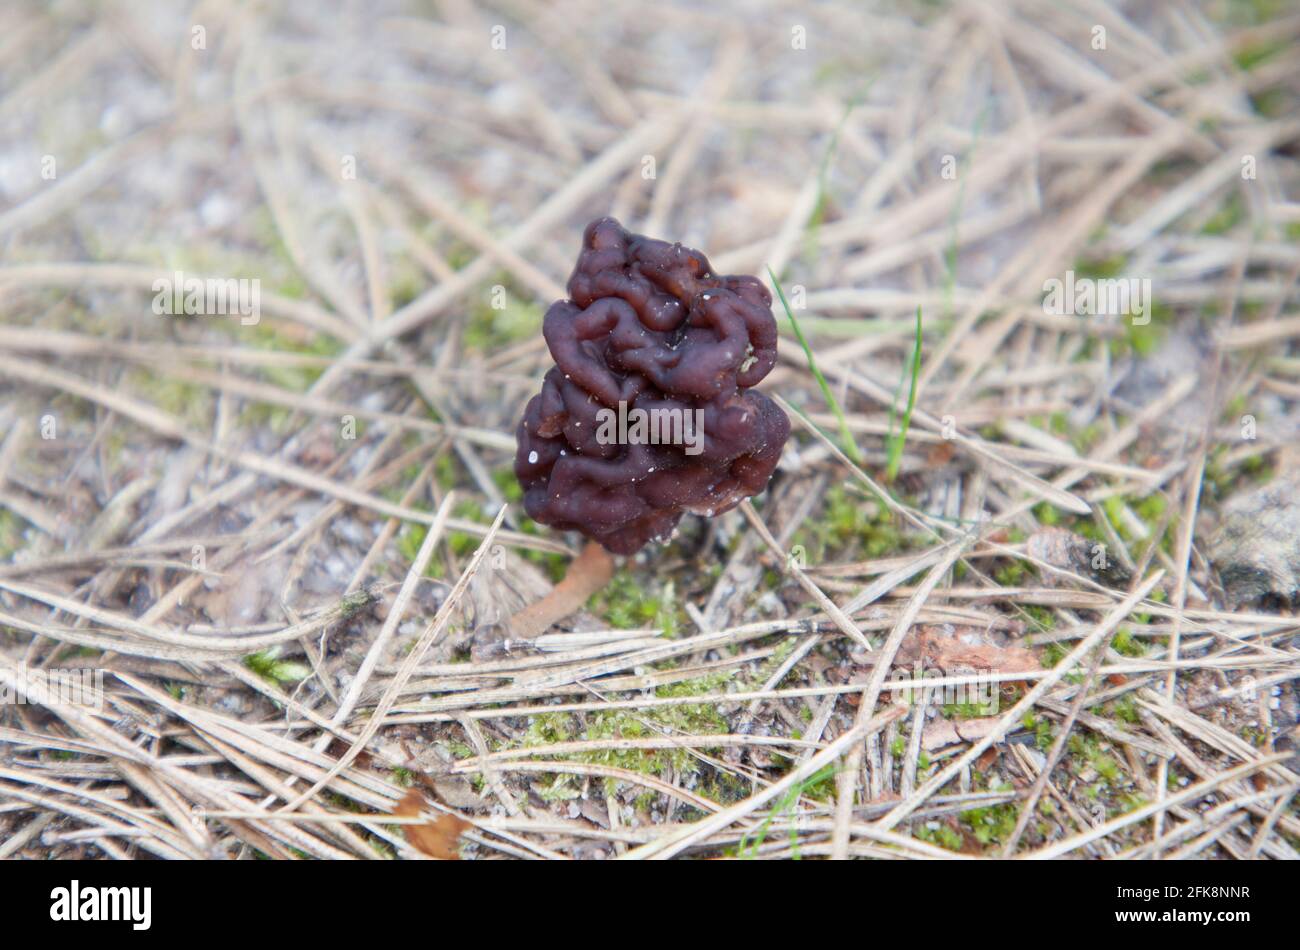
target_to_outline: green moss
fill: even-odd
[[[1123,275],[1128,265],[1128,258],[1123,255],[1113,255],[1105,258],[1093,258],[1081,257],[1074,262],[1073,269],[1077,279],[1081,278],[1094,279],[1111,279]]]
[[[392,769],[390,775],[392,782],[396,785],[403,788],[409,788],[413,785],[414,779],[414,775],[410,770],[403,767],[397,766]]]
[[[1137,516],[1150,528],[1152,533],[1157,529],[1167,510],[1168,502],[1165,496],[1156,492],[1134,502],[1131,507]]]
[[[273,323],[264,321],[251,328],[249,339],[252,347],[267,351],[299,354],[308,356],[331,357],[338,356],[343,350],[342,344],[333,338],[321,333],[314,334],[305,341],[280,329]],[[294,393],[304,393],[313,385],[323,372],[323,367],[286,365],[282,366],[261,366],[257,368],[258,374],[267,382]],[[283,407],[274,407],[288,413]],[[242,328],[246,334],[249,328]]]
[[[1045,418],[1041,416],[1030,417],[1028,421],[1037,427],[1067,441],[1082,454],[1087,454],[1091,446],[1100,440],[1103,431],[1099,423],[1094,422],[1076,430],[1071,424],[1067,413],[1058,411]]]
[[[1120,783],[1122,776],[1121,766],[1116,759],[1106,752],[1101,743],[1096,737],[1076,731],[1068,740],[1068,748],[1073,758],[1071,766],[1076,775],[1083,774],[1085,766],[1091,766],[1104,783],[1112,788]],[[1091,790],[1093,797],[1097,797],[1101,790],[1094,786]]]
[[[967,719],[981,718],[993,715],[998,711],[998,703],[996,697],[986,703],[976,702],[964,702],[944,704],[941,708],[944,716],[948,718]]]
[[[522,745],[536,747],[578,739],[588,741],[651,738],[668,736],[724,734],[728,725],[712,701],[645,708],[641,710],[610,710],[586,715],[581,726],[576,715],[566,713],[544,714],[531,717]],[[572,758],[577,761],[603,765],[658,777],[698,773],[703,765],[692,750],[684,748],[656,749],[615,749],[573,753]],[[711,694],[719,690],[735,674],[729,670],[656,688],[656,695],[662,698]],[[617,790],[618,782],[607,779],[607,791],[612,794]],[[562,784],[554,789],[557,795],[564,795]]]
[[[452,741],[448,743],[448,749],[454,758],[458,760],[471,758],[475,756],[475,750],[467,743],[459,741]]]
[[[525,549],[519,552],[524,559],[535,563],[545,572],[552,583],[557,583],[566,575],[568,560],[561,554]],[[525,518],[520,521],[519,529],[522,534],[538,535],[541,533],[537,524],[530,519]]]
[[[1261,748],[1266,745],[1268,738],[1267,732],[1263,729],[1257,726],[1245,725],[1239,730],[1238,735],[1257,748]]]
[[[1052,668],[1059,664],[1068,654],[1067,648],[1061,643],[1054,642],[1046,645],[1043,650],[1041,658],[1043,663],[1046,668]]]
[[[459,531],[449,531],[448,536],[448,543],[453,554],[458,557],[469,557],[479,546],[483,539],[475,535]],[[459,519],[477,522],[486,525],[490,524],[484,513],[482,505],[476,501],[468,499],[459,502],[453,506],[453,516]]]
[[[1118,629],[1112,641],[1112,645],[1117,652],[1126,657],[1137,658],[1145,655],[1146,649],[1139,639],[1134,637],[1130,629],[1126,627]]]
[[[1150,624],[1152,618],[1150,613],[1142,611],[1135,611],[1130,617],[1135,623],[1145,626]],[[1157,588],[1148,595],[1148,599],[1156,603],[1167,603],[1168,596],[1164,588]]]
[[[420,523],[406,523],[397,537],[396,544],[399,552],[408,563],[414,562],[427,535],[428,526]],[[463,531],[451,530],[446,533],[446,542],[455,557],[468,557],[476,551],[483,538]],[[472,499],[464,499],[453,506],[452,517],[487,525],[488,521],[483,511],[481,503]],[[425,569],[426,577],[441,578],[445,572],[445,565],[438,557],[431,557]],[[416,510],[427,510],[426,506],[417,503],[410,506]]]
[[[1058,411],[1051,414],[1045,422],[1041,416],[1032,416],[1028,421],[1036,426],[1045,430],[1058,437],[1067,437],[1071,430],[1067,414],[1063,411]]]
[[[492,475],[493,482],[506,500],[514,505],[522,502],[523,492],[518,480],[515,476],[513,466],[507,466],[493,470]]]
[[[1228,233],[1245,220],[1246,212],[1246,207],[1241,195],[1238,191],[1233,191],[1227,197],[1221,206],[1203,226],[1201,230],[1203,234],[1216,236]]]
[[[1070,434],[1069,440],[1071,444],[1080,454],[1087,455],[1096,444],[1100,442],[1104,433],[1102,425],[1098,422],[1091,422]]]
[[[1021,560],[1012,560],[997,569],[994,573],[994,578],[1000,586],[1012,588],[1020,587],[1031,574],[1031,565]]]
[[[428,526],[423,524],[415,523],[407,523],[401,529],[396,539],[396,547],[408,565],[414,562],[427,534]],[[438,576],[434,571],[436,559],[431,559],[429,566],[426,570],[426,576]],[[418,510],[423,510],[423,506],[417,504],[412,506]]]
[[[656,586],[636,579],[624,568],[616,573],[608,585],[592,597],[587,606],[596,615],[603,617],[612,626],[619,629],[658,628],[665,636],[676,637],[685,619],[683,610],[676,596],[673,584],[669,582]]]
[[[1022,719],[1022,725],[1034,734],[1036,747],[1041,751],[1046,752],[1050,747],[1054,739],[1054,731],[1050,721],[1045,717],[1037,716],[1031,712],[1027,712]]]
[[[1224,463],[1228,449],[1227,445],[1217,445],[1210,450],[1205,465],[1202,492],[1207,498],[1222,499],[1230,495],[1237,477],[1236,473],[1228,468]]]
[[[959,820],[969,828],[971,833],[981,844],[989,845],[1007,840],[1014,830],[1018,815],[1018,806],[1014,803],[1009,803],[967,810],[960,813]]]
[[[1057,526],[1061,520],[1061,514],[1055,507],[1046,502],[1041,502],[1033,508],[1033,514],[1040,525],[1047,526]]]
[[[817,517],[809,520],[796,533],[792,544],[804,546],[811,562],[820,563],[833,557],[862,558],[874,559],[897,554],[908,549],[910,542],[900,530],[893,514],[883,507],[850,492],[842,485],[835,485],[826,492],[822,507]]]
[[[1050,608],[1040,605],[1025,604],[1020,608],[1028,617],[1037,630],[1041,632],[1047,632],[1053,630],[1056,625],[1056,616]]]
[[[1114,805],[1108,809],[1108,817],[1112,817],[1138,810],[1150,803],[1145,797],[1135,792],[1126,791],[1118,794]]]
[[[1250,100],[1255,111],[1261,116],[1272,119],[1278,118],[1288,111],[1292,96],[1284,89],[1275,87],[1254,93],[1249,96]]]
[[[424,274],[409,257],[401,256],[391,264],[393,270],[390,277],[388,290],[389,298],[394,309],[399,309],[414,300],[424,288]]]
[[[701,677],[663,685],[656,688],[656,696],[663,698],[673,698],[712,694],[721,690],[735,677],[735,669],[714,672]],[[714,704],[707,704],[707,708],[698,708],[693,704],[680,707],[682,709],[693,710],[701,715],[716,716]]]
[[[1245,476],[1255,485],[1267,483],[1276,475],[1276,464],[1267,456],[1262,454],[1248,457],[1242,460],[1239,470]]]
[[[1113,717],[1130,724],[1139,724],[1141,719],[1136,699],[1131,695],[1125,695],[1108,704],[1108,711]]]
[[[548,802],[569,801],[581,797],[581,791],[577,786],[573,775],[561,773],[554,775],[550,783],[539,789],[538,793],[543,800]]]
[[[243,334],[240,340],[246,339],[253,348],[270,352],[296,353],[306,356],[338,356],[343,350],[342,342],[319,332],[304,340],[297,335],[289,333],[270,322],[263,321],[253,327],[239,327]],[[300,394],[310,389],[324,371],[324,366],[284,365],[280,366],[257,366],[255,372],[264,381],[283,390]],[[294,409],[275,403],[266,403],[249,400],[238,419],[246,426],[264,426],[278,434],[285,434],[295,413]],[[357,419],[357,434],[363,427],[363,421]]]
[[[755,691],[763,689],[768,681],[785,662],[796,645],[794,637],[786,637],[778,642],[771,655],[756,667],[753,672],[741,678],[739,682],[740,689],[744,691]],[[776,682],[775,686],[779,687],[784,680]]]
[[[1077,520],[1068,526],[1080,536],[1105,545],[1109,544],[1109,539],[1104,530],[1097,522],[1091,520]]]
[[[471,310],[464,334],[464,341],[468,348],[484,352],[490,352],[539,334],[542,323],[542,308],[536,303],[525,299],[521,294],[511,289],[505,280],[500,280],[499,285],[507,288],[501,308],[494,308],[491,304],[493,294],[490,288],[485,288],[478,298],[480,303]]]
[[[157,375],[143,368],[132,368],[125,373],[126,387],[136,395],[160,409],[180,419],[188,428],[198,431],[205,431],[212,417],[213,407],[213,398],[211,390],[170,376]]]
[[[555,713],[551,714],[538,714],[531,717],[522,742],[525,747],[546,745],[570,741],[573,737],[573,728],[574,718],[572,713]]]
[[[964,840],[959,832],[946,823],[936,823],[936,827],[931,828],[923,824],[914,831],[913,836],[917,839],[947,850],[956,852],[961,850],[964,844]]]
[[[1287,12],[1289,0],[1226,0],[1226,2],[1213,5],[1209,8],[1217,19],[1229,26],[1259,26],[1280,18]]]
[[[0,508],[0,560],[9,560],[19,548],[27,522],[7,508]]]
[[[442,452],[434,462],[434,477],[439,486],[445,491],[449,491],[453,489],[459,484],[461,476],[461,469],[453,454],[449,452]]]
[[[276,685],[291,684],[301,681],[311,675],[312,671],[311,667],[300,662],[280,660],[281,649],[277,645],[266,650],[245,656],[243,660],[245,666],[262,678]]]
[[[345,594],[340,603],[340,621],[349,619],[377,600],[377,596],[372,590],[364,588]]]
[[[1107,783],[1113,785],[1118,781],[1121,773],[1119,763],[1111,756],[1104,754],[1098,754],[1092,761],[1093,766]]]
[[[256,238],[263,244],[268,252],[261,255],[267,289],[282,296],[294,299],[302,299],[308,296],[309,289],[302,273],[293,261],[269,207],[264,205],[256,209],[252,216],[252,229]],[[186,248],[186,254],[193,254],[193,248]],[[231,271],[217,271],[224,274]]]

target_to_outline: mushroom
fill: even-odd
[[[755,277],[715,275],[700,251],[627,232],[614,218],[605,217],[588,224],[577,263],[568,283],[569,299],[555,302],[544,315],[543,334],[556,365],[546,375],[541,393],[530,399],[517,430],[516,475],[523,489],[525,510],[535,521],[562,530],[576,530],[614,554],[631,555],[650,542],[667,539],[687,511],[713,518],[765,489],[790,432],[786,414],[755,387],[776,364],[777,331],[768,290]]]

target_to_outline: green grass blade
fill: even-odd
[[[768,271],[779,298],[798,341],[803,349],[808,365],[818,384],[825,400],[838,421],[841,446],[855,463],[861,463],[862,457],[840,405],[833,395],[825,378],[817,366],[813,352],[802,331],[784,294],[778,277],[769,265]]]
[[[888,448],[887,471],[887,481],[892,482],[897,476],[916,400],[920,367],[922,344],[922,312],[919,305],[916,312],[915,337],[914,346],[910,361],[910,387],[908,401],[905,407],[898,434],[893,433],[893,405],[890,412],[890,434]],[[902,381],[900,377],[900,390]]]

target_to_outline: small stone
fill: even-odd
[[[1300,607],[1300,470],[1296,469],[1300,451],[1283,452],[1278,461],[1279,474],[1266,485],[1235,496],[1224,505],[1219,527],[1209,546],[1210,559],[1218,573],[1230,608],[1251,604],[1274,607],[1288,604]]]

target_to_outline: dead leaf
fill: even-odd
[[[406,838],[411,845],[427,856],[442,860],[458,860],[460,837],[473,825],[454,814],[442,814],[422,824],[403,825]],[[409,790],[394,809],[393,814],[400,817],[421,817],[427,804],[422,795],[416,790]]]
[[[951,461],[955,454],[956,448],[953,442],[949,441],[935,444],[930,450],[927,456],[927,465],[932,468],[936,468],[946,464]]]
[[[1038,659],[1031,651],[1020,647],[1002,646],[984,639],[981,634],[970,628],[958,628],[967,632],[964,636],[958,632],[946,635],[932,628],[919,628],[916,636],[900,650],[895,664],[920,661],[925,668],[952,671],[963,669],[974,671],[995,673],[1033,672],[1042,669]]]

